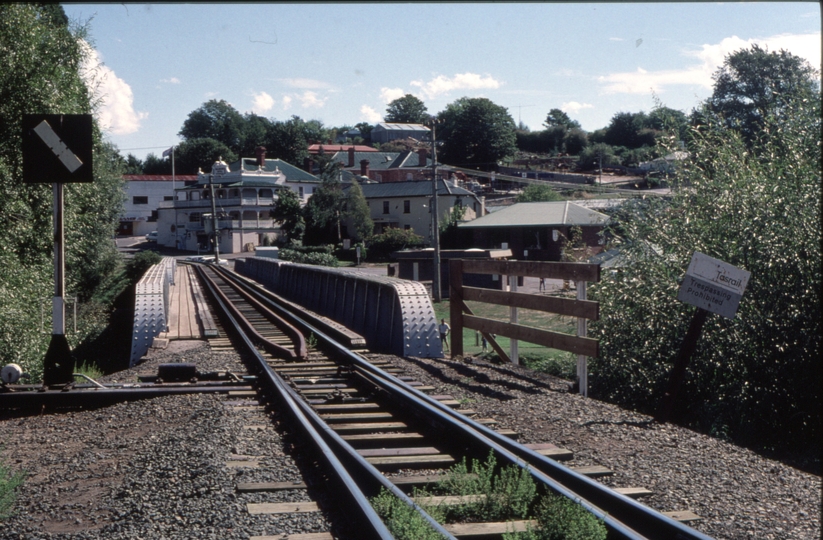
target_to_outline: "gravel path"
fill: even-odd
[[[328,531],[331,522],[339,538],[357,538],[343,516],[319,512],[273,516],[248,516],[246,502],[310,501],[306,489],[247,495],[235,493],[236,482],[305,480],[324,508],[323,494],[312,490],[318,481],[310,465],[290,457],[291,443],[280,429],[247,429],[268,422],[264,412],[217,395],[165,397],[78,412],[0,418],[4,461],[14,469],[28,470],[28,478],[19,491],[14,516],[0,525],[0,539],[246,539],[254,535],[278,535]],[[752,452],[682,428],[651,423],[651,418],[566,392],[566,382],[513,366],[456,363],[446,359],[390,359],[417,379],[457,398],[484,417],[492,417],[521,434],[521,443],[548,442],[573,450],[576,458],[570,465],[603,465],[616,472],[602,481],[613,486],[646,487],[655,493],[641,501],[661,511],[689,509],[705,518],[692,526],[719,539],[820,539],[821,478],[761,457]],[[134,380],[137,372],[154,373],[159,362],[196,362],[200,371],[229,369],[242,372],[235,353],[213,353],[201,342],[174,342],[163,352],[154,351],[148,364],[105,378],[122,382]],[[228,468],[226,461],[265,455],[260,468]]]

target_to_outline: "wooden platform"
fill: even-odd
[[[167,339],[172,340],[201,339],[217,336],[217,330],[202,291],[190,265],[181,264],[176,266],[175,285],[170,286],[170,296]]]

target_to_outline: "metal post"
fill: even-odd
[[[438,204],[437,183],[437,167],[436,144],[436,122],[432,121],[432,152],[433,156],[432,175],[432,187],[433,191],[432,212],[433,227],[432,236],[434,252],[434,271],[432,285],[433,301],[437,303],[441,302],[442,298],[441,288],[439,226]]]
[[[212,215],[214,250],[215,264],[219,264],[219,232],[217,222],[215,196],[213,182],[213,174],[209,174],[209,181],[211,197]]]
[[[578,355],[577,368],[577,373],[579,388],[579,393],[588,398],[587,377],[587,357],[584,355]],[[580,279],[577,283],[577,300],[586,300],[587,294],[587,282]],[[578,321],[577,335],[580,337],[587,337],[587,319],[579,316]]]
[[[510,357],[512,363],[518,365],[519,363],[519,344],[517,339],[510,339]],[[517,279],[518,281],[518,276],[514,275],[509,275],[508,278],[510,292],[517,292],[518,288]],[[510,309],[510,321],[513,325],[518,323],[518,308],[513,306]]]
[[[74,362],[65,334],[65,261],[64,238],[64,191],[62,183],[56,182],[53,186],[53,195],[54,203],[53,214],[54,236],[54,293],[52,309],[52,338],[44,360],[43,385],[67,384],[73,380]]]
[[[655,419],[659,422],[663,423],[667,422],[673,409],[675,400],[681,386],[685,378],[688,364],[695,350],[705,322],[709,312],[702,308],[697,308],[694,314],[671,373],[668,390],[664,395],[662,402]]]

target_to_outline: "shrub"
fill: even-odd
[[[563,496],[555,495],[548,495],[541,500],[537,512],[538,527],[525,533],[503,534],[503,540],[605,540],[607,536],[607,530],[603,522],[579,505]]]
[[[423,238],[412,231],[396,228],[389,228],[381,234],[372,237],[369,242],[371,256],[373,260],[388,260],[393,252],[405,249],[422,247],[424,244]]]
[[[383,488],[382,487],[380,493],[370,500],[371,505],[384,522],[388,529],[397,540],[442,540],[443,536],[432,529],[424,517],[418,512]]]
[[[131,282],[135,283],[140,280],[144,273],[152,266],[161,262],[162,258],[156,251],[145,250],[138,253],[127,264],[126,273]]]
[[[291,249],[281,249],[279,252],[279,258],[282,260],[296,263],[322,266],[335,267],[339,267],[339,261],[332,255],[328,253],[316,252],[303,252]]]

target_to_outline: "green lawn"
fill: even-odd
[[[576,372],[576,355],[563,351],[525,342],[519,340],[518,347],[520,363],[534,369],[567,379],[574,379]],[[572,335],[576,335],[577,322],[576,318],[520,308],[518,312],[518,324]],[[481,338],[479,333],[469,329],[463,329],[464,355],[478,356],[491,361],[499,361],[498,357],[489,344],[487,353],[482,353]],[[508,323],[510,319],[510,307],[474,302],[466,302],[475,315]],[[450,321],[450,304],[448,298],[433,304],[438,323],[442,317]],[[497,335],[497,342],[508,355],[510,351],[510,339]]]

